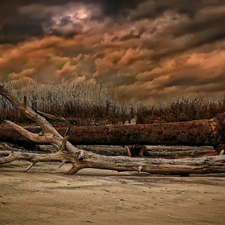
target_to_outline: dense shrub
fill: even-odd
[[[138,123],[149,123],[159,121],[171,122],[174,121],[182,121],[211,118],[222,112],[225,112],[225,95],[221,95],[220,99],[206,98],[193,98],[181,97],[174,100],[169,104],[161,104],[157,106],[149,106],[145,105],[140,102],[119,101],[103,84],[96,84],[93,82],[64,82],[58,85],[44,84],[39,84],[34,81],[27,84],[17,81],[13,81],[4,84],[5,87],[14,95],[22,101],[24,101],[24,96],[26,96],[27,104],[34,109],[75,120],[77,124],[90,124],[94,121],[100,122],[106,120],[110,123],[124,122],[131,119],[135,115],[137,115]],[[4,97],[0,96],[0,121],[7,119],[24,122],[28,120],[16,110]]]

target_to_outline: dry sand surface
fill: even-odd
[[[116,225],[124,224],[128,225],[159,224],[175,224],[179,225],[184,224],[202,224],[207,225],[218,224],[225,225],[225,175],[192,176],[188,177],[151,175],[144,173],[121,173],[110,171],[87,169],[82,170],[78,174],[70,176],[62,174],[69,168],[68,166],[58,169],[58,164],[53,163],[49,164],[39,164],[35,166],[27,173],[22,172],[28,163],[20,162],[16,162],[6,165],[0,166],[0,224],[25,225],[42,225],[46,224],[63,225],[81,225],[86,224],[109,225],[115,224]]]

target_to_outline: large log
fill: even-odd
[[[224,143],[225,129],[225,114],[219,114],[216,118],[201,120],[182,122],[161,123],[145,124],[114,126],[72,126],[69,133],[69,141],[76,145],[131,145],[135,144],[146,145],[178,145],[201,146],[216,146],[219,144]],[[29,142],[29,140],[16,132],[15,130],[10,127],[0,127],[0,140],[5,141],[13,142],[25,141]],[[67,128],[66,126],[60,126],[55,129],[62,135],[64,134]],[[33,127],[28,129],[29,131],[38,133],[41,128]]]
[[[156,158],[165,158],[169,159],[184,158],[195,158],[205,156],[210,156],[217,155],[220,153],[213,148],[214,147],[208,146],[133,146],[129,148],[131,152],[133,157],[138,156],[140,152],[140,148],[144,148],[143,157]],[[79,145],[78,148],[98,154],[108,156],[127,156],[128,154],[126,148],[122,147],[123,146],[111,145]],[[50,145],[36,145],[35,149],[31,151],[44,152],[54,152],[57,150]],[[134,151],[131,150],[134,149]]]
[[[91,144],[120,145],[131,145],[135,144],[146,145],[190,145],[195,146],[212,145],[212,146],[216,145],[220,142],[220,138],[221,122],[217,118],[213,118],[215,119],[184,122],[163,123],[145,124],[130,125],[118,126],[110,126],[88,127],[72,127],[69,134],[71,138],[70,139],[73,143],[78,144],[86,144],[93,145]],[[60,134],[61,132],[59,128]]]
[[[84,153],[85,155],[80,165],[73,166],[71,170],[66,173],[71,174],[78,172],[81,168],[92,168],[112,170],[117,170],[118,172],[127,171],[147,172],[153,174],[163,174],[182,175],[195,174],[218,173],[225,173],[225,155],[211,156],[203,157],[199,158],[169,159],[134,158],[129,157],[117,156],[104,156],[91,153],[88,154],[88,159],[85,159],[87,155]],[[23,160],[32,162],[32,164],[27,167],[26,171],[30,169],[32,166],[38,162],[61,162],[65,160],[71,160],[71,155],[65,152],[59,151],[55,153],[47,154],[36,154],[34,153],[20,152],[0,151],[0,160],[0,164],[9,163],[16,160]],[[72,161],[76,158],[74,157]]]
[[[201,146],[203,147],[197,146],[138,146],[129,146],[133,157],[139,157],[140,149],[144,149],[142,157],[157,158],[166,158],[170,159],[183,158],[195,158],[204,156],[208,156],[219,155],[219,152],[214,149],[213,147],[209,146]],[[78,148],[83,150],[90,151],[96,154],[108,156],[127,156],[128,154],[127,149],[121,146],[113,145],[79,145]],[[47,154],[51,153],[59,151],[51,145],[36,145],[35,148],[33,147],[30,148],[19,145],[15,145],[11,143],[0,142],[0,150],[6,149],[14,152],[19,151],[23,152],[26,151],[38,153],[47,153]]]

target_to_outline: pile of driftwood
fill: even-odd
[[[168,174],[213,173],[221,173],[225,172],[225,157],[223,147],[225,139],[225,114],[220,114],[215,118],[208,120],[203,120],[183,122],[143,124],[132,125],[98,126],[87,126],[81,127],[71,126],[64,118],[58,118],[48,114],[40,112],[36,112],[13,96],[2,86],[0,86],[0,94],[10,101],[16,108],[37,124],[36,126],[24,128],[10,121],[4,121],[7,125],[0,128],[0,139],[5,142],[16,143],[16,144],[35,147],[33,152],[27,151],[27,149],[17,147],[4,143],[0,145],[0,164],[9,163],[16,160],[25,160],[31,162],[26,170],[27,171],[34,165],[39,162],[60,162],[62,167],[65,163],[69,163],[73,166],[66,174],[73,174],[84,168],[94,168],[121,171],[133,171],[153,173]],[[56,119],[65,122],[65,126],[62,126],[54,128],[46,119]],[[190,147],[181,147],[185,145]]]

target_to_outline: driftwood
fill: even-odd
[[[133,157],[137,157],[160,158],[166,158],[170,159],[183,158],[193,158],[197,157],[208,156],[219,155],[220,152],[217,152],[213,147],[209,146],[201,146],[203,147],[195,146],[196,147],[190,146],[136,146],[126,146],[130,149],[132,158]],[[128,156],[126,147],[111,145],[112,146],[98,145],[79,145],[78,148],[83,149],[87,151],[90,151],[97,154],[109,156]],[[54,151],[54,149],[50,146],[42,146],[38,145],[37,149],[50,151]],[[140,155],[140,152],[142,148],[143,150],[143,155]]]
[[[73,174],[84,168],[90,168],[107,169],[121,171],[133,171],[154,173],[171,174],[205,173],[218,173],[225,172],[225,155],[203,157],[199,158],[173,159],[157,159],[120,156],[105,156],[93,153],[76,147],[68,141],[68,136],[62,137],[56,130],[46,119],[35,112],[32,109],[20,102],[14,97],[2,86],[0,86],[0,94],[6,98],[16,107],[29,118],[39,124],[42,129],[42,133],[33,133],[14,123],[9,121],[5,122],[12,127],[18,132],[27,138],[37,143],[43,144],[44,143],[49,143],[59,150],[55,153],[45,154],[41,154],[10,151],[5,150],[0,152],[0,164],[8,163],[17,160],[26,160],[30,162],[30,164],[27,169],[28,170],[38,162],[61,162],[61,166],[65,163],[71,163],[72,167],[66,174]],[[211,136],[210,132],[207,136]],[[194,137],[192,137],[193,141]]]
[[[119,156],[115,157],[111,156],[97,156],[92,153],[87,154],[85,151],[82,155],[80,152],[76,155],[66,154],[62,151],[50,154],[40,154],[21,152],[0,151],[0,155],[4,155],[5,156],[0,158],[0,164],[7,163],[17,160],[26,160],[32,163],[27,167],[26,171],[28,171],[32,166],[38,162],[63,162],[62,166],[66,162],[71,162],[74,166],[65,174],[73,174],[83,168],[90,168],[107,169],[121,171],[131,171],[146,172],[154,174],[164,174],[183,175],[190,174],[221,173],[225,172],[225,155],[203,157],[194,159],[190,158],[178,159],[151,159],[139,158],[123,157]],[[89,154],[89,159],[85,158]]]
[[[224,143],[225,131],[225,114],[219,114],[216,118],[201,120],[182,122],[161,123],[145,124],[130,125],[96,126],[73,126],[69,127],[69,141],[75,145],[132,145],[136,144],[145,145],[177,145],[200,146],[212,146],[217,147],[219,144]],[[23,142],[32,143],[32,140],[19,134],[12,127],[6,126],[4,127],[0,127],[0,139],[3,141],[14,142],[18,143]],[[59,134],[64,135],[68,131],[68,126],[59,126],[55,128]],[[31,132],[38,133],[42,128],[34,126],[27,129]]]
[[[132,157],[138,157],[161,158],[166,158],[170,159],[183,158],[193,158],[198,157],[207,156],[220,155],[213,147],[209,146],[205,146],[201,147],[197,146],[196,147],[190,146],[129,146],[130,151]],[[126,156],[128,155],[126,147],[113,145],[109,146],[101,145],[79,145],[78,148],[98,154],[108,156]],[[2,143],[0,146],[0,151],[5,149],[16,152],[17,151],[27,151],[39,153],[52,153],[58,151],[56,148],[51,145],[37,145],[33,148],[23,147],[14,145],[11,143]],[[140,156],[141,149],[143,149],[143,156]]]

